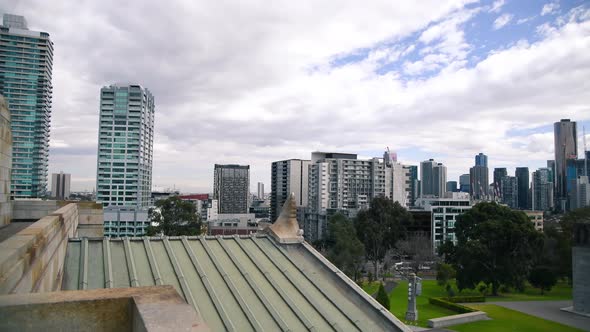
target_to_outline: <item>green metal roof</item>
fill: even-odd
[[[172,285],[195,309],[203,321],[214,331],[226,330],[243,331],[313,330],[320,331],[411,331],[305,242],[293,244],[280,244],[266,234],[257,236],[130,238],[117,239],[97,238],[70,239],[67,250],[62,289],[66,290],[147,286],[167,284]]]

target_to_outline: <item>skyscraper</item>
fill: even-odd
[[[529,209],[529,171],[528,167],[517,167],[515,172],[515,176],[518,182],[518,208],[524,210]]]
[[[446,192],[447,172],[446,166],[441,163],[437,163],[434,159],[429,159],[429,160],[421,162],[420,166],[421,170],[421,197],[431,196],[438,197],[444,197],[444,193]]]
[[[52,174],[51,194],[54,198],[63,200],[69,198],[70,192],[70,178],[71,178],[70,174],[65,174],[62,172]]]
[[[459,188],[460,192],[465,192],[469,193],[470,191],[470,174],[462,174],[459,179]]]
[[[29,30],[25,17],[9,14],[3,14],[3,24],[0,28],[0,94],[4,95],[8,104],[12,122],[13,145],[11,190],[13,198],[30,198],[43,196],[47,189],[47,184],[50,122],[51,116],[53,45],[48,33]]]
[[[550,210],[553,206],[553,183],[549,180],[551,180],[551,170],[548,168],[539,168],[538,170],[532,173],[532,210],[543,211]]]
[[[516,209],[519,205],[519,185],[517,177],[507,176],[501,179],[502,197],[502,203],[507,204],[511,208]]]
[[[249,210],[249,192],[250,182],[249,173],[250,165],[234,165],[236,164],[223,165],[215,164],[214,169],[214,199],[218,200],[218,208],[220,214],[247,214]]]
[[[152,179],[154,117],[155,108],[154,99],[149,90],[138,85],[115,85],[101,88],[100,103],[100,121],[97,169],[97,200],[105,206],[114,205],[147,207],[150,203]]]
[[[297,207],[306,207],[308,202],[308,179],[310,160],[292,159],[273,162],[271,168],[271,192],[270,196],[271,214],[271,222],[274,222],[278,217],[285,202],[291,193],[295,193],[295,199]]]
[[[457,182],[458,181],[447,181],[446,190],[448,192],[456,192],[458,191]]]
[[[554,140],[555,162],[555,189],[554,193],[558,208],[563,211],[565,211],[568,194],[568,189],[566,167],[567,160],[576,159],[577,157],[577,131],[576,122],[573,122],[568,119],[563,119],[559,122],[554,123]]]
[[[479,153],[479,154],[475,156],[475,166],[482,166],[487,168],[488,166],[488,158],[485,154],[481,153]]]
[[[507,176],[507,169],[505,168],[494,168],[493,177],[493,183],[494,191],[493,195],[496,197],[501,197],[501,179]]]
[[[408,177],[410,182],[409,187],[409,206],[413,206],[415,205],[415,201],[420,195],[420,182],[418,178],[418,166],[412,165],[407,165],[409,166],[404,166],[407,170]]]
[[[258,182],[257,187],[257,198],[261,200],[265,199],[264,198],[264,183],[260,182]]]

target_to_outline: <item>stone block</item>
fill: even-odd
[[[427,322],[428,327],[432,328],[436,328],[467,323],[472,322],[489,319],[486,313],[481,311],[474,312],[461,314],[442,317],[438,318],[430,319]]]

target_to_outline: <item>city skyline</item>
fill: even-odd
[[[251,192],[259,181],[269,185],[272,161],[294,158],[307,159],[312,151],[338,151],[358,154],[360,159],[380,156],[386,145],[398,154],[401,164],[416,165],[431,157],[448,167],[448,180],[456,180],[473,165],[473,156],[481,151],[489,156],[488,168],[506,167],[511,175],[517,167],[528,167],[531,172],[546,165],[546,160],[553,159],[553,123],[564,117],[590,128],[586,77],[590,72],[590,52],[579,52],[579,45],[586,48],[590,26],[588,5],[580,1],[563,1],[551,8],[540,2],[487,2],[467,4],[409,4],[404,8],[368,6],[361,12],[339,4],[338,15],[303,11],[293,12],[293,23],[263,28],[255,23],[261,16],[280,17],[280,7],[264,9],[262,13],[245,9],[239,21],[203,19],[202,10],[183,3],[146,5],[137,15],[166,12],[160,5],[171,11],[156,21],[167,21],[142,43],[130,42],[144,35],[150,21],[127,20],[117,15],[116,6],[87,4],[68,20],[54,20],[70,9],[34,1],[24,1],[2,8],[5,12],[25,16],[31,30],[49,32],[58,52],[54,55],[53,92],[49,174],[62,170],[72,174],[72,190],[93,189],[95,183],[98,109],[97,93],[101,86],[115,82],[135,82],[149,87],[158,98],[155,130],[153,184],[159,187],[176,187],[185,192],[211,192],[212,163],[251,164]],[[235,10],[213,7],[213,19],[219,13],[235,17]],[[244,32],[246,42],[223,31]],[[288,40],[281,39],[276,30],[290,33]],[[350,31],[329,28],[340,22]],[[511,17],[505,25],[495,23],[501,17]],[[335,5],[327,3],[323,6],[332,11]],[[551,75],[559,67],[560,78]],[[368,18],[375,24],[365,27]],[[194,30],[207,32],[193,35]],[[176,38],[165,37],[176,32]]]

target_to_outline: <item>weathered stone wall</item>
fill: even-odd
[[[12,139],[10,115],[4,96],[0,95],[0,226],[10,223],[12,216],[12,203],[10,200],[10,186],[11,178],[12,156]]]
[[[69,204],[40,219],[36,222],[0,244],[0,294],[41,292],[54,291],[60,289],[67,244],[69,237],[74,237],[78,226],[78,208],[76,204]]]
[[[38,220],[46,216],[55,211],[59,208],[56,200],[14,200],[13,203],[13,220],[17,221],[22,220]]]

